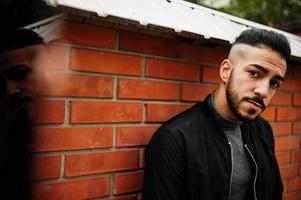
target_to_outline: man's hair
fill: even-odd
[[[7,51],[16,49],[23,48],[27,46],[40,44],[43,45],[44,43],[43,38],[41,37],[35,32],[31,30],[27,29],[15,29],[17,30],[9,31],[8,31],[1,37],[0,42],[0,53],[6,52]]]
[[[287,61],[288,61],[291,53],[291,50],[290,45],[286,37],[281,34],[276,32],[263,29],[259,29],[253,28],[252,29],[248,29],[242,32],[241,33],[236,39],[233,45],[232,46],[236,44],[246,44],[252,46],[259,47],[263,45],[269,48],[278,53]]]

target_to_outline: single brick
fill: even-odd
[[[109,175],[104,177],[100,177],[87,179],[75,180],[60,182],[40,184],[36,184],[31,187],[31,192],[32,196],[31,199],[36,200],[49,200],[72,199],[88,199],[97,198],[101,197],[108,196],[110,192],[110,179]]]
[[[153,134],[156,130],[159,127],[157,126],[132,126],[130,127],[117,127],[116,132],[116,137],[117,142],[116,142],[118,147],[127,146],[137,146],[149,144],[148,143]]]
[[[277,109],[277,120],[280,121],[296,120],[300,120],[301,118],[301,108],[285,107],[280,107],[278,108]]]
[[[163,37],[157,37],[143,34],[134,32],[125,31],[121,31],[120,34],[120,49],[123,50],[128,51],[137,52],[154,55],[155,55],[178,58],[180,57],[180,42],[176,40],[161,38]]]
[[[179,97],[179,84],[177,83],[166,82],[160,81],[140,80],[134,79],[119,79],[118,84],[118,98],[129,99],[148,99],[169,100],[177,100]]]
[[[114,122],[138,122],[142,121],[142,116],[143,104],[139,103],[115,102],[95,102],[89,101],[85,102],[81,101],[75,101],[71,103],[71,123],[94,123],[103,122],[107,123]]]
[[[174,116],[179,113],[191,107],[191,105],[183,104],[147,104],[146,111],[146,121],[149,122],[163,122]]]
[[[148,59],[147,64],[147,76],[152,77],[164,78],[169,79],[181,80],[194,81],[198,81],[200,77],[200,68],[198,65],[194,64],[183,63],[172,61],[161,60],[155,59]]]
[[[126,193],[133,192],[141,191],[142,189],[143,181],[143,177],[144,173],[142,172],[136,172],[132,173],[120,174],[115,175],[114,180],[114,194],[122,194]]]
[[[139,150],[124,150],[122,151],[118,151],[104,152],[88,154],[80,154],[66,155],[65,166],[65,176],[69,177],[70,176],[78,176],[80,175],[91,174],[109,172],[138,168],[138,162]]]
[[[56,151],[67,150],[84,149],[105,148],[112,147],[113,143],[113,129],[110,127],[69,127],[67,128],[63,127],[58,128],[39,128],[35,131],[33,139],[34,151]]]
[[[96,47],[114,49],[116,48],[116,32],[114,29],[104,28],[99,26],[91,25],[86,24],[78,22],[65,21],[64,26],[64,33],[62,40],[69,43],[83,45],[94,47]]]
[[[214,91],[215,89],[215,87],[211,86],[206,86],[194,84],[186,83],[182,83],[181,88],[181,100],[184,101],[194,101],[192,102],[199,101],[203,101],[207,95],[208,95]]]
[[[273,131],[274,135],[287,135],[292,134],[292,126],[291,122],[276,122],[278,123],[274,122],[276,123],[271,123],[271,124]]]
[[[77,97],[100,97],[111,98],[113,97],[114,79],[107,77],[99,77],[83,75],[68,74],[56,72],[49,74],[48,84],[49,86],[48,90],[45,90],[40,94],[45,95],[54,96]]]
[[[300,146],[300,138],[298,137],[276,137],[275,140],[275,147],[277,151],[284,150],[298,149]]]
[[[89,72],[93,72],[113,74],[129,75],[138,76],[142,74],[142,58],[137,56],[128,55],[104,52],[98,52],[89,50],[79,49],[76,48],[71,50],[71,60],[70,69],[75,70]]]

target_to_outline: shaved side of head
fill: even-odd
[[[245,58],[247,56],[248,50],[250,46],[245,44],[237,44],[235,45],[231,48],[231,49],[229,53],[228,58],[234,66],[236,66],[240,60]]]
[[[238,44],[233,45],[229,53],[228,58],[234,66],[237,66],[240,61],[248,57],[252,51],[253,51],[257,48],[258,49],[264,49],[273,52],[277,53],[278,55],[282,57],[282,55],[278,52],[274,50],[269,47],[262,44],[257,45],[253,46],[246,44],[242,43],[238,43]]]

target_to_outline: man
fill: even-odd
[[[291,48],[286,38],[280,34],[270,31],[258,29],[249,29],[242,32],[233,45],[227,59],[223,60],[220,66],[220,76],[221,80],[217,90],[206,98],[204,102],[199,103],[163,124],[155,134],[146,149],[146,155],[143,200],[277,200],[282,199],[283,187],[275,155],[272,129],[268,123],[259,116],[270,103],[277,89],[283,83]]]
[[[9,199],[27,199],[26,192],[26,177],[27,173],[26,169],[30,151],[31,119],[37,94],[38,94],[45,82],[46,78],[45,70],[41,64],[46,61],[47,51],[44,45],[43,40],[38,34],[30,30],[22,29],[18,29],[8,33],[1,38],[0,45],[0,112],[1,112],[0,119],[0,149],[0,168],[1,194]]]
[[[44,66],[46,65],[48,52],[42,38],[36,33],[30,30],[23,29],[19,29],[12,32],[10,32],[8,36],[3,38],[0,45],[0,74],[5,83],[6,92],[12,104],[12,108],[17,112],[19,117],[28,111],[30,112],[38,93],[45,89],[45,85],[46,71]]]

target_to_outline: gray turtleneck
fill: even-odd
[[[241,122],[239,121],[231,121],[224,118],[220,116],[215,107],[214,98],[214,93],[210,97],[209,105],[213,112],[216,119],[217,124],[221,127],[227,138],[231,148],[232,170],[232,174],[230,186],[231,187],[230,200],[242,200],[246,199],[246,193],[251,183],[251,169],[250,160],[247,153],[243,143],[242,138],[240,126]]]

